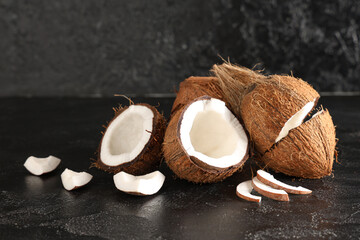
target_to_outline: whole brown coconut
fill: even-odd
[[[155,107],[142,103],[144,104],[135,104],[124,107],[115,108],[115,116],[107,125],[99,146],[97,160],[92,164],[96,167],[110,173],[116,173],[123,171],[133,175],[143,175],[158,169],[162,158],[162,144],[166,127],[166,121],[163,115],[159,113]],[[149,129],[143,128],[144,125],[148,125]]]
[[[248,157],[248,139],[241,125],[236,119],[234,115],[225,107],[225,103],[217,99],[210,98],[209,96],[204,96],[194,100],[176,111],[172,114],[171,119],[166,130],[163,146],[164,157],[167,164],[174,173],[180,178],[197,183],[208,183],[221,181],[230,176],[240,169]],[[214,116],[214,111],[225,112],[226,116],[218,122],[216,122],[218,116]],[[190,133],[182,130],[182,126],[192,124]],[[241,148],[241,152],[233,149],[229,150],[228,146],[232,145],[235,141],[236,148]],[[204,152],[195,154],[189,150],[189,145],[193,145],[196,151]],[[221,166],[226,160],[234,163],[225,166]],[[198,104],[201,105],[198,112],[196,112],[194,105]],[[231,129],[222,128],[223,125],[232,125]],[[189,123],[190,119],[192,114],[195,114],[194,121]],[[206,110],[208,104],[213,105],[213,109]],[[211,124],[212,120],[214,122],[211,128],[208,128],[207,124]],[[186,139],[188,136],[191,141],[186,143]],[[237,135],[236,139],[229,135]],[[210,158],[216,162],[207,161]],[[178,94],[177,99],[183,96]],[[208,148],[208,153],[203,149]],[[215,135],[210,135],[212,131]],[[198,145],[202,145],[197,149]],[[227,139],[230,142],[226,143]],[[201,114],[208,114],[206,116]],[[203,116],[202,120],[199,119]]]
[[[280,147],[285,139],[289,137],[287,134],[292,132],[303,126],[302,121],[315,106],[320,96],[309,84],[300,79],[289,76],[275,75],[265,76],[258,72],[242,67],[240,67],[227,63],[220,65],[215,65],[212,70],[219,80],[219,84],[224,94],[225,99],[237,117],[242,119],[246,128],[255,147],[260,156],[260,161],[265,163],[274,170],[280,172],[293,176],[297,176],[309,178],[322,177],[330,174],[332,166],[336,140],[335,137],[335,131],[331,134],[327,133],[335,129],[331,118],[324,118],[321,124],[327,127],[327,130],[315,124],[311,124],[308,128],[304,129],[304,134],[310,134],[305,131],[322,136],[323,136],[322,142],[329,142],[333,148],[324,148],[328,151],[325,155],[307,151],[301,151],[299,147],[295,148],[290,148],[290,151]],[[301,158],[301,166],[309,166],[301,168],[301,175],[296,169],[296,160],[300,161],[299,157],[289,163],[287,159],[294,159],[293,155],[305,155],[307,156]],[[294,139],[298,146],[302,144],[307,147],[308,142],[304,142],[300,135],[293,136],[300,139]],[[328,166],[313,170],[313,161],[316,157],[316,165]],[[274,150],[273,148],[277,149],[273,154],[269,154]],[[295,119],[297,124],[290,122]],[[320,141],[318,138],[314,141]]]

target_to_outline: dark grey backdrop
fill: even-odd
[[[198,1],[194,0],[170,1],[159,0],[103,1],[99,0],[87,1],[52,1],[44,0],[22,1],[0,0],[0,96],[110,96],[116,93],[133,94],[172,93],[180,81],[191,75],[206,75],[213,63],[220,62],[218,55],[249,67],[259,62],[268,73],[293,73],[313,84],[315,88],[321,91],[360,91],[360,1],[356,0],[281,1],[271,0],[225,0],[221,1],[209,0]]]

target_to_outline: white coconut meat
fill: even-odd
[[[145,106],[139,105],[131,105],[116,118],[111,122],[106,131],[102,141],[100,153],[101,161],[108,166],[117,166],[131,161],[137,157],[141,152],[150,139],[153,126],[153,122],[154,114],[152,110]]]
[[[252,185],[255,190],[259,193],[269,198],[280,201],[289,201],[289,198],[287,193],[283,190],[276,189],[270,186],[263,183],[256,177],[255,176],[252,180]]]
[[[52,171],[56,169],[59,164],[60,164],[61,160],[59,158],[49,155],[51,156],[49,156],[45,158],[36,158],[38,157],[31,156],[25,161],[24,166],[29,172],[35,175],[41,175]]]
[[[258,170],[257,173],[257,179],[261,181],[261,182],[270,186],[276,189],[280,189],[285,191],[289,193],[298,194],[310,194],[312,191],[306,188],[299,186],[297,187],[286,184],[274,178],[274,176],[267,172],[263,170]]]
[[[76,189],[85,185],[90,182],[93,176],[90,174],[86,172],[76,172],[66,168],[62,174],[61,173],[61,178],[64,188],[69,191]]]
[[[289,131],[301,125],[303,121],[305,118],[313,108],[315,103],[316,99],[313,100],[315,101],[309,102],[300,110],[289,119],[284,125],[275,141],[275,143],[279,142],[280,140],[288,135]]]
[[[241,183],[237,186],[236,191],[237,196],[244,199],[248,201],[260,202],[262,197],[251,194],[251,192],[253,189],[252,184],[252,180],[248,180]]]
[[[151,173],[145,175],[137,176],[132,175],[122,171],[114,175],[113,177],[116,188],[124,192],[137,195],[151,195],[157,193],[161,188],[165,180],[165,176],[159,171],[155,171]]]
[[[218,168],[227,168],[240,162],[247,153],[248,143],[248,138],[241,124],[226,106],[224,102],[217,99],[212,98],[193,102],[185,111],[181,120],[180,133],[181,142],[188,155],[195,157],[208,165]]]

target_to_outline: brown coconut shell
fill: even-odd
[[[280,141],[278,143],[274,148],[264,154],[260,159],[266,166],[271,168],[276,171],[292,176],[315,179],[323,177],[331,174],[332,170],[336,142],[335,137],[335,128],[331,117],[328,111],[324,109],[324,111],[302,124],[298,127],[290,131],[288,135]]]
[[[93,165],[98,168],[107,172],[115,174],[121,171],[134,175],[143,175],[149,173],[158,169],[162,159],[162,145],[164,137],[166,126],[166,121],[163,115],[158,112],[156,108],[148,104],[145,103],[135,104],[145,106],[150,109],[154,115],[153,122],[153,126],[150,139],[143,149],[141,153],[137,157],[131,161],[117,166],[109,166],[102,162],[100,156],[101,146],[103,138],[101,140],[97,153],[97,158]],[[110,125],[113,120],[117,118],[121,113],[128,109],[128,106],[124,107],[120,107],[113,110],[115,110],[114,118],[110,121],[106,127],[106,130]],[[105,129],[103,136],[104,136],[106,131]]]
[[[189,105],[193,102],[203,99],[210,98],[209,96],[204,96],[194,100],[190,103],[182,108],[177,110],[172,116],[165,133],[165,136],[163,146],[164,157],[166,162],[169,167],[179,178],[188,180],[188,181],[196,183],[212,183],[221,181],[230,176],[241,168],[246,160],[249,158],[247,153],[239,163],[228,168],[217,168],[206,164],[195,157],[188,155],[182,145],[180,137],[180,126],[184,113]]]
[[[172,107],[171,114],[182,108],[191,102],[195,99],[207,95],[224,101],[222,91],[219,85],[218,79],[215,77],[202,77],[192,76],[180,83],[179,92],[178,90],[177,95]]]
[[[306,104],[315,100],[315,106],[317,101],[320,96],[312,87],[300,79],[293,78],[293,77],[275,75],[270,77],[277,80],[258,85],[250,92],[243,97],[240,108],[240,113],[243,121],[252,141],[253,141],[257,150],[261,154],[263,154],[273,146],[280,132],[287,121],[295,114],[303,108]]]

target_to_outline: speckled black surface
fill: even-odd
[[[274,175],[279,179],[291,184],[307,187],[313,190],[313,194],[304,196],[290,195],[290,202],[278,202],[264,197],[261,204],[247,202],[237,197],[235,193],[236,185],[240,182],[249,179],[251,175],[249,159],[242,173],[238,173],[221,183],[204,185],[197,185],[173,178],[171,171],[163,164],[160,170],[165,173],[167,178],[163,187],[157,195],[145,197],[131,196],[118,191],[113,184],[112,176],[95,169],[88,169],[91,158],[100,138],[101,125],[112,117],[112,109],[118,102],[127,103],[122,99],[107,99],[45,98],[41,99],[9,98],[0,99],[0,239],[360,239],[360,197],[359,186],[360,160],[360,97],[325,97],[320,100],[330,111],[337,126],[337,135],[340,140],[338,146],[340,152],[339,163],[335,164],[333,177],[326,177],[320,180],[303,180],[295,179],[279,174]],[[42,177],[33,176],[22,166],[26,158],[31,155],[44,157],[50,154],[60,157],[62,162],[56,171]],[[94,175],[92,182],[84,188],[69,192],[63,189],[59,175],[66,167],[78,171],[85,170]],[[173,99],[134,99],[152,104],[160,103],[160,109],[168,116]]]
[[[320,91],[360,91],[360,0],[320,0],[316,1],[304,0],[285,1],[277,0],[225,0],[221,1],[211,0],[191,1],[157,0],[105,1],[101,0],[81,1],[49,1],[45,0],[33,1],[18,1],[0,0],[0,96],[85,96],[102,95],[111,96],[115,93],[131,94],[170,93],[186,77],[193,75],[206,75],[213,64],[221,61],[218,55],[248,67],[252,67],[257,63],[269,73],[293,73],[311,83]]]

